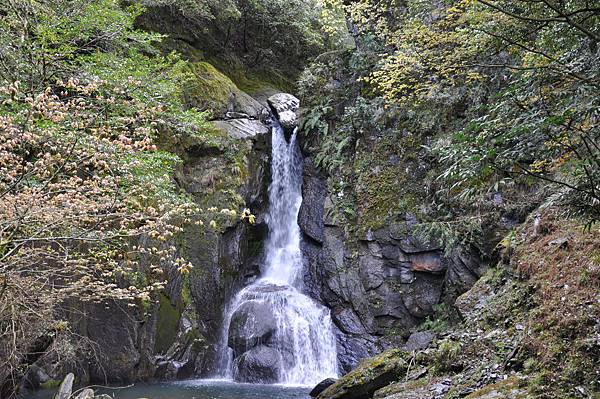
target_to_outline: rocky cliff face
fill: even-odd
[[[213,123],[218,133],[227,137],[224,146],[207,146],[202,143],[166,140],[173,151],[184,152],[181,157],[186,160],[175,177],[180,186],[193,196],[196,202],[202,206],[220,208],[229,204],[232,198],[250,209],[257,217],[256,223],[252,225],[236,220],[221,226],[217,232],[204,229],[196,231],[185,231],[181,250],[195,267],[186,280],[178,284],[176,277],[170,282],[168,307],[179,315],[179,322],[175,330],[163,335],[169,337],[170,345],[165,345],[157,355],[157,369],[153,378],[183,378],[193,376],[214,376],[218,371],[219,348],[224,308],[233,295],[242,287],[257,277],[260,272],[260,262],[262,255],[262,243],[266,236],[267,229],[264,218],[268,201],[267,192],[269,179],[270,129],[270,114],[266,106],[238,89],[232,82],[228,81],[230,93],[219,107],[223,112]],[[159,322],[157,332],[165,325]],[[221,74],[215,70],[212,74]]]
[[[413,231],[417,221],[408,214],[406,220],[373,230],[369,230],[356,241],[345,232],[345,227],[329,216],[335,194],[329,192],[326,180],[311,163],[307,160],[303,190],[304,199],[300,215],[300,225],[305,236],[303,244],[307,264],[305,281],[313,296],[322,300],[332,311],[332,317],[338,329],[338,342],[339,360],[344,371],[348,371],[357,365],[358,361],[391,345],[402,343],[418,325],[434,312],[434,307],[448,298],[454,298],[472,286],[485,270],[486,265],[475,253],[459,250],[444,255],[444,248],[434,242],[424,242],[415,235]]]

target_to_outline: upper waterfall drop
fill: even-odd
[[[300,248],[300,230],[297,220],[302,200],[301,190],[302,168],[302,159],[296,142],[297,134],[297,129],[295,129],[288,145],[282,128],[277,124],[273,127],[272,140],[272,179],[269,189],[269,212],[267,219],[269,230],[266,246],[266,267],[264,273],[264,278],[276,282],[296,286],[295,282],[303,266],[302,254]]]
[[[303,266],[303,259],[300,247],[301,235],[297,220],[302,200],[301,188],[302,182],[302,158],[297,141],[297,128],[287,142],[283,128],[275,121],[272,131],[272,179],[269,189],[269,212],[267,218],[269,232],[265,247],[265,263],[261,278],[244,288],[234,297],[225,314],[222,339],[224,376],[243,382],[278,383],[293,385],[313,385],[329,377],[337,377],[337,361],[336,342],[329,310],[301,292],[302,288],[301,277]]]

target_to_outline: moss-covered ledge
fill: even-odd
[[[396,380],[407,371],[409,364],[408,357],[411,355],[399,349],[391,349],[373,358],[368,359],[364,361],[355,369],[341,378],[321,393],[317,399],[370,399],[376,391]]]

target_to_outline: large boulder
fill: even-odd
[[[260,344],[267,343],[276,329],[276,322],[271,309],[266,303],[254,300],[242,303],[235,311],[232,316],[229,329],[228,344],[234,351],[235,357],[254,347]]]
[[[328,378],[320,382],[310,391],[309,395],[314,398],[315,397],[316,397],[326,389],[337,381],[337,379],[332,378]]]
[[[298,111],[300,107],[300,100],[291,94],[283,93],[278,93],[268,98],[268,103],[278,119],[280,124],[286,131],[290,131],[298,126]]]
[[[385,352],[378,356],[364,361],[355,369],[338,380],[322,392],[318,397],[320,399],[370,399],[377,390],[389,384],[405,373],[408,367],[408,363],[405,358],[407,353],[397,349],[393,349]]]
[[[228,119],[243,116],[247,118],[265,120],[268,114],[262,104],[238,88],[232,80],[208,62],[198,62],[189,64],[190,72],[194,75],[194,79],[185,86],[182,93],[184,102],[187,106],[210,111],[215,118],[225,117]]]
[[[275,349],[262,345],[255,347],[244,353],[235,360],[234,367],[234,380],[238,382],[253,383],[274,383],[278,381],[281,368],[281,357]]]

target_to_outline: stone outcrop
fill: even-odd
[[[404,374],[409,366],[403,351],[398,350],[390,350],[374,358],[364,361],[356,368],[338,380],[323,391],[318,395],[318,399],[370,399],[377,390],[386,386],[397,379],[403,372]]]
[[[286,132],[289,132],[298,126],[299,116],[298,118],[298,113],[300,106],[300,100],[291,94],[283,93],[278,93],[268,98],[268,103],[276,116],[279,122]]]
[[[75,377],[73,373],[68,373],[60,385],[58,390],[55,396],[55,399],[68,399],[71,397],[73,385]]]
[[[425,349],[430,346],[436,337],[435,333],[428,331],[419,331],[410,335],[407,341],[402,348],[404,350],[408,352],[413,352]]]
[[[415,232],[416,218],[408,213],[404,220],[353,237],[347,234],[346,227],[337,222],[332,215],[335,194],[328,192],[325,177],[316,169],[309,158],[305,160],[305,173],[303,189],[303,202],[299,217],[299,223],[305,238],[302,245],[307,264],[304,283],[313,297],[318,298],[332,310],[332,318],[338,330],[338,344],[339,362],[343,371],[350,371],[362,358],[370,356],[390,346],[401,346],[416,326],[434,313],[434,306],[446,300],[452,300],[471,287],[485,270],[486,265],[476,254],[458,249],[447,255],[437,242],[421,240]]]
[[[224,120],[219,120],[214,122],[215,126],[220,130],[225,131],[230,136],[239,139],[243,139],[254,138],[255,136],[265,134],[269,132],[269,128],[260,121],[252,119],[243,116],[239,118]]]
[[[279,374],[281,367],[281,358],[278,352],[274,349],[264,345],[259,345],[245,352],[236,359],[234,366],[234,379],[237,381],[251,383],[274,383],[278,381]]]
[[[255,301],[249,301],[242,304],[233,314],[231,320],[229,329],[228,346],[232,348],[235,354],[241,354],[250,348],[252,348],[262,343],[267,343],[275,331],[276,327],[276,322],[271,309],[267,303]]]

